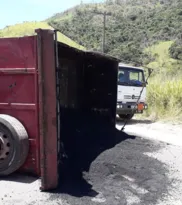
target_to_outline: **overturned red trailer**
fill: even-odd
[[[35,35],[26,37],[12,38],[1,38],[0,41],[0,176],[6,176],[16,172],[30,173],[41,178],[41,190],[48,190],[53,189],[58,186],[61,152],[62,154],[62,130],[65,125],[66,119],[69,123],[69,120],[75,112],[79,113],[83,113],[89,116],[96,116],[102,121],[107,122],[110,126],[115,127],[116,106],[117,94],[117,81],[118,59],[99,53],[78,50],[67,45],[57,41],[57,31],[37,29]],[[66,143],[72,143],[71,141]]]

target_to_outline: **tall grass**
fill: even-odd
[[[149,83],[147,87],[147,100],[149,107],[148,111],[146,112],[147,116],[151,116],[155,119],[175,119],[179,117],[182,119],[182,62],[171,58],[169,54],[169,49],[173,41],[167,41],[165,42],[160,42],[148,48],[146,51],[150,52],[155,59],[154,61],[148,64],[148,67],[154,68],[153,76],[149,79]]]
[[[152,114],[155,118],[155,119],[166,118],[164,119],[173,118],[177,118],[182,116],[182,78],[175,78],[168,80],[170,79],[166,77],[156,76],[149,81],[149,84],[147,90],[147,101],[149,105],[149,109],[146,113],[148,116]]]

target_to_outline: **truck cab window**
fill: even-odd
[[[118,75],[118,81],[121,82],[125,82],[125,80],[124,71],[120,71]]]
[[[129,79],[131,83],[136,83],[134,84],[142,85],[144,82],[143,74],[142,71],[130,71],[129,74]]]

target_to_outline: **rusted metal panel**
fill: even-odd
[[[36,30],[37,34],[38,63],[39,81],[39,104],[40,140],[40,148],[41,170],[41,190],[48,190],[56,188],[58,184],[58,169],[57,146],[57,129],[56,125],[57,120],[56,115],[56,87],[55,58],[54,35],[52,31],[48,30],[44,30],[38,29],[40,30]]]
[[[40,175],[39,150],[39,141],[38,112],[37,108],[38,102],[37,88],[36,51],[36,36],[29,36],[31,37],[11,38],[1,38],[0,41],[0,113],[10,115],[16,118],[22,122],[28,133],[30,144],[29,154],[27,159],[25,163],[21,169],[21,171],[25,172],[29,172],[36,175]]]

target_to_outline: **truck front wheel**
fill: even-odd
[[[126,120],[124,119],[131,120],[133,118],[134,114],[119,114],[119,116],[120,118]]]
[[[23,164],[25,161],[27,157],[29,149],[29,146],[28,135],[23,125],[15,118],[11,116],[7,115],[0,114],[0,176],[8,175],[14,172],[20,168]]]

